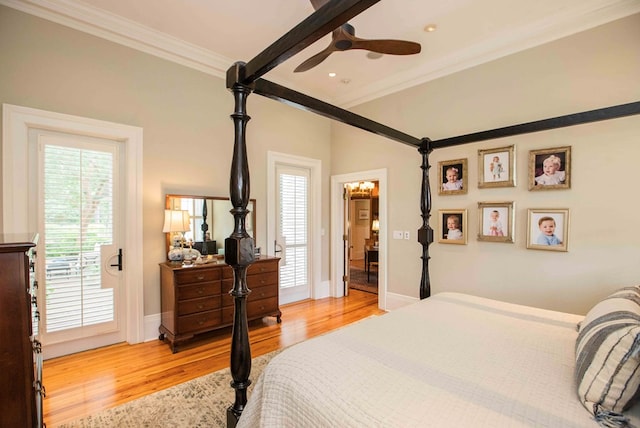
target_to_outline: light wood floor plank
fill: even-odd
[[[230,340],[231,332],[230,328],[205,335],[191,342],[182,344],[178,353],[173,354],[168,345],[157,340],[136,345],[120,344],[44,361],[43,380],[47,393],[44,403],[44,419],[47,427],[52,428],[62,423],[101,411],[229,366]],[[377,295],[353,290],[348,297],[339,299],[333,298],[310,300],[282,306],[282,323],[278,325],[273,317],[250,323],[250,337],[253,358],[286,347],[370,316],[385,313],[377,308]]]

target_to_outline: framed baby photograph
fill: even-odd
[[[512,144],[511,146],[482,150],[478,150],[478,188],[507,187],[515,187],[515,149]]]
[[[440,229],[438,242],[448,244],[467,244],[467,210],[452,210],[439,210],[439,219]]]
[[[569,189],[571,182],[571,146],[538,150],[533,150],[529,152],[529,190],[533,191],[546,190]]]
[[[439,194],[443,195],[467,194],[467,175],[468,168],[467,167],[468,159],[457,159],[439,162],[438,166],[439,178]]]
[[[478,218],[479,220],[477,237],[479,241],[510,243],[514,243],[514,202],[478,202]]]
[[[528,216],[527,239],[527,248],[530,249],[566,252],[568,247],[569,223],[569,209],[528,209]]]

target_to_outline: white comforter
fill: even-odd
[[[574,380],[574,352],[577,323],[584,317],[511,304],[455,293],[442,293],[379,317],[370,318],[339,330],[294,346],[277,355],[265,369],[257,383],[237,427],[467,427],[598,427],[578,400]]]

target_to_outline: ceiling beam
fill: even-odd
[[[373,133],[414,147],[419,147],[422,141],[419,139],[407,134],[356,114],[309,96],[277,84],[263,79],[259,79],[254,82],[253,89],[255,93],[300,109],[318,114],[323,116]]]
[[[236,83],[250,86],[256,80],[278,65],[304,49],[373,5],[381,0],[331,0],[316,11],[259,54],[246,64],[241,81]]]
[[[506,127],[468,134],[432,141],[431,144],[434,149],[488,140],[553,129],[628,116],[640,114],[640,101],[582,112],[546,119],[514,125]]]

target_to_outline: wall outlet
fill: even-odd
[[[404,231],[404,238],[405,240],[409,240],[410,238],[410,231]]]
[[[403,239],[403,232],[401,231],[393,231],[393,239]]]

